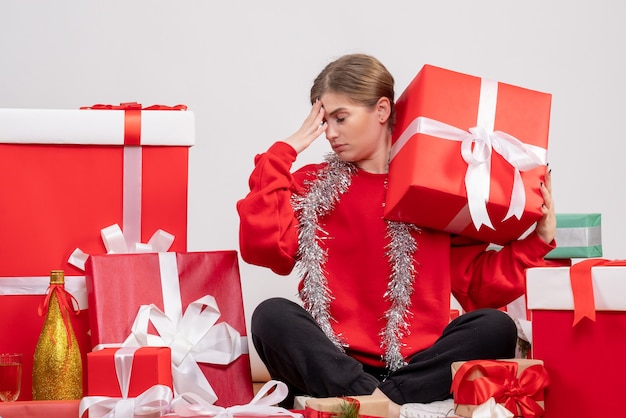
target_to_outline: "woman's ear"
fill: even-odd
[[[387,97],[381,97],[376,104],[376,111],[378,115],[378,119],[380,123],[386,123],[390,117],[391,111],[391,103]]]

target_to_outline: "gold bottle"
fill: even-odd
[[[77,313],[74,309],[71,296],[65,289],[64,270],[52,270],[50,274],[50,286],[40,309],[40,315],[45,314],[44,324],[35,350],[33,363],[32,390],[33,400],[73,400],[82,398],[83,383],[82,362],[80,350],[71,322],[71,315]]]

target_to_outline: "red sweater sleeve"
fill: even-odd
[[[458,246],[452,248],[451,263],[452,293],[466,311],[489,307],[494,308],[501,308],[521,296],[525,291],[525,270],[530,267],[541,265],[544,256],[555,247],[555,243],[546,244],[534,231],[524,239],[510,243],[499,250],[493,250],[484,251],[487,244]]]
[[[277,274],[286,275],[291,272],[294,266],[298,247],[297,224],[290,201],[292,192],[297,187],[290,172],[297,155],[296,151],[289,145],[283,142],[277,142],[269,148],[266,153],[260,154],[255,157],[255,167],[250,177],[249,182],[250,191],[246,197],[237,202],[237,209],[240,219],[239,241],[240,245],[240,252],[243,260],[251,264],[268,267]]]

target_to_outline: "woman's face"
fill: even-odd
[[[389,132],[387,127],[386,118],[381,121],[381,113],[376,106],[370,108],[353,102],[346,95],[329,92],[323,94],[320,99],[324,108],[326,121],[328,125],[325,134],[334,152],[338,154],[342,160],[355,163],[361,168],[367,171],[378,172],[381,161],[385,167],[387,161],[389,146]]]

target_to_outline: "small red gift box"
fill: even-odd
[[[153,386],[159,384],[172,388],[171,351],[169,347],[126,347],[122,348],[105,348],[87,354],[88,368],[88,396],[122,397],[126,398],[138,396]]]
[[[122,225],[128,245],[147,242],[155,231],[162,229],[175,236],[171,250],[186,251],[188,152],[194,141],[194,114],[179,107],[156,106],[161,110],[141,110],[142,106],[134,103],[107,110],[29,109],[0,109],[0,164],[3,168],[3,179],[0,183],[0,255],[0,288],[7,287],[1,282],[6,278],[13,280],[17,278],[48,280],[50,269],[63,269],[67,277],[83,276],[83,272],[67,262],[70,256],[77,247],[89,254],[105,253],[106,249],[100,237],[100,229],[115,224]],[[31,399],[32,354],[44,319],[36,316],[41,293],[6,293],[0,305],[0,335],[20,336],[15,338],[0,338],[0,351],[16,351],[24,354],[24,378],[20,400]],[[85,363],[88,344],[88,314],[82,311],[78,316],[72,318]]]
[[[159,345],[172,347],[174,389],[178,392],[209,393],[212,389],[217,397],[216,405],[227,406],[247,404],[253,397],[250,363],[247,349],[246,330],[237,255],[235,251],[96,255],[89,257],[86,266],[86,281],[90,310],[92,344]],[[207,380],[210,388],[206,388]]]
[[[452,71],[432,66],[426,64],[398,99],[396,106],[396,121],[392,135],[392,147],[385,215],[387,219],[413,223],[420,226],[462,235],[482,241],[503,244],[517,239],[541,217],[540,209],[543,202],[539,187],[545,176],[551,95]]]
[[[626,343],[626,261],[607,262],[596,258],[576,263],[571,267],[534,268],[527,270],[527,290],[528,306],[531,311],[533,339],[532,357],[543,360],[552,382],[546,393],[546,418],[611,416],[623,409],[622,402],[623,390],[622,383],[626,368],[623,362],[623,348]],[[581,277],[585,280],[581,283],[576,283]]]
[[[509,360],[479,360],[455,362],[451,366],[453,379],[451,391],[454,395],[455,413],[461,416],[467,417],[472,416],[473,409],[492,398],[517,417],[532,418],[544,416],[544,392],[549,383],[548,375],[541,360],[519,359],[511,359]]]

